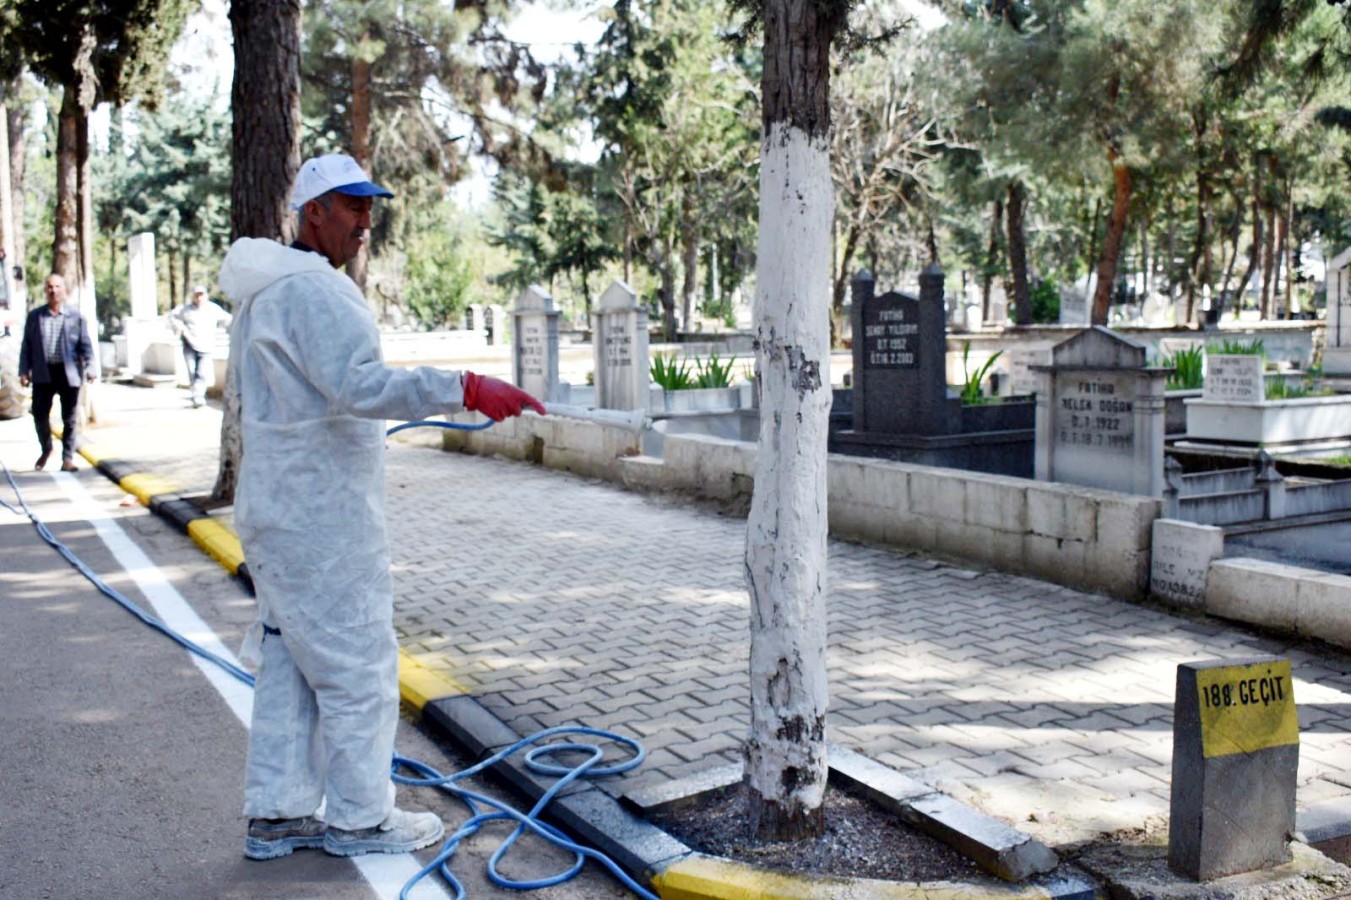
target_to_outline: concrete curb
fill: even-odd
[[[909,883],[773,872],[736,861],[697,853],[629,809],[594,784],[576,784],[559,796],[544,814],[612,858],[637,880],[648,880],[665,900],[752,900],[759,897],[786,900],[820,900],[827,898],[876,898],[883,900],[1089,900],[1100,896],[1098,886],[1080,873],[1048,878],[1038,884],[999,886],[946,882]],[[986,856],[1002,854],[1002,866],[1011,871],[1031,860],[1056,859],[1050,850],[1018,832],[944,797],[947,816],[933,816],[918,826],[946,840],[952,833],[962,837],[956,848],[963,852],[976,844]],[[517,733],[469,695],[432,700],[423,710],[424,723],[480,761],[521,739]],[[843,748],[830,748],[842,761],[835,774],[865,787],[874,796],[912,795],[916,805],[935,804],[940,795],[917,782]],[[491,767],[495,774],[536,802],[551,784],[511,757]],[[960,828],[973,822],[994,831],[1004,842],[990,842],[980,828]]]

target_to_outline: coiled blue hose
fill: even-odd
[[[516,890],[531,890],[561,884],[581,872],[587,858],[594,859],[643,900],[660,900],[604,854],[570,840],[563,832],[538,820],[540,815],[561,790],[580,778],[616,775],[641,765],[646,752],[639,742],[612,732],[578,726],[561,726],[536,732],[467,769],[447,776],[425,763],[395,755],[391,770],[391,779],[400,784],[438,788],[464,803],[472,816],[446,840],[434,860],[412,877],[402,888],[399,900],[405,900],[418,882],[437,870],[455,892],[455,900],[463,900],[467,894],[448,866],[462,840],[478,832],[485,822],[512,819],[519,824],[488,859],[487,875],[495,885]],[[524,758],[530,770],[560,779],[525,814],[495,799],[455,785],[457,781],[476,775],[524,748],[560,735],[590,736],[619,744],[632,754],[629,758],[602,767],[605,751],[599,744],[571,741],[534,746]],[[252,688],[255,677],[231,662],[203,648],[172,629],[107,584],[55,536],[27,505],[7,465],[0,459],[4,473],[19,503],[17,507],[0,498],[0,506],[31,521],[40,536],[100,591],[144,623]],[[500,874],[498,865],[513,845],[528,830],[575,856],[575,862],[563,872],[537,880],[519,881]],[[388,429],[387,435],[410,427],[427,426],[480,430],[493,424],[468,425],[437,421],[410,422]],[[568,753],[586,753],[587,758],[573,767],[546,761],[548,757]]]

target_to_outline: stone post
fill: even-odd
[[[558,311],[554,307],[551,296],[540,287],[532,285],[521,292],[514,308],[513,372],[515,384],[545,403],[560,402]]]
[[[597,302],[593,316],[593,354],[596,404],[598,408],[623,410],[646,409],[648,405],[649,373],[647,311],[638,304],[636,294],[626,283],[617,280],[610,285]]]

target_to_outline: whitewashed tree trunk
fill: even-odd
[[[752,808],[753,828],[760,838],[794,839],[822,832],[821,806],[828,772],[825,719],[828,700],[826,668],[827,485],[826,452],[830,399],[829,350],[830,253],[834,200],[829,161],[828,64],[830,42],[845,10],[810,0],[769,0],[765,7],[764,131],[762,136],[755,328],[756,359],[761,381],[759,452],[747,538],[746,565],[751,604],[751,732],[745,748],[747,782],[760,799]]]

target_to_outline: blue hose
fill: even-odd
[[[472,816],[446,840],[435,859],[411,878],[400,891],[400,900],[404,900],[417,883],[434,871],[439,871],[459,900],[466,897],[465,890],[448,866],[461,841],[477,832],[488,821],[512,819],[519,823],[492,855],[487,865],[488,878],[498,886],[519,890],[531,890],[560,884],[579,874],[587,858],[594,859],[643,900],[660,900],[657,896],[641,886],[606,855],[570,840],[562,831],[538,820],[540,815],[561,790],[580,778],[612,776],[635,768],[645,759],[645,750],[639,742],[612,732],[578,726],[562,726],[536,732],[469,768],[447,777],[425,763],[395,755],[391,771],[392,780],[399,784],[439,788],[464,803]],[[598,743],[564,742],[534,747],[524,758],[531,771],[559,778],[526,814],[494,799],[458,786],[454,783],[479,773],[526,747],[559,735],[584,735],[614,742],[629,750],[631,757],[602,767],[605,751]],[[19,503],[17,507],[0,498],[0,506],[31,521],[40,536],[100,591],[144,623],[252,688],[255,678],[250,673],[179,634],[107,584],[59,540],[29,508],[7,465],[0,459],[4,473]],[[575,862],[563,872],[536,880],[518,882],[499,873],[498,863],[527,830],[575,855]],[[491,426],[492,422],[476,425],[429,421],[408,423],[389,429],[388,434],[417,425],[479,430]],[[584,753],[588,758],[572,767],[546,761],[548,757],[565,753]],[[406,770],[417,774],[400,774]]]

